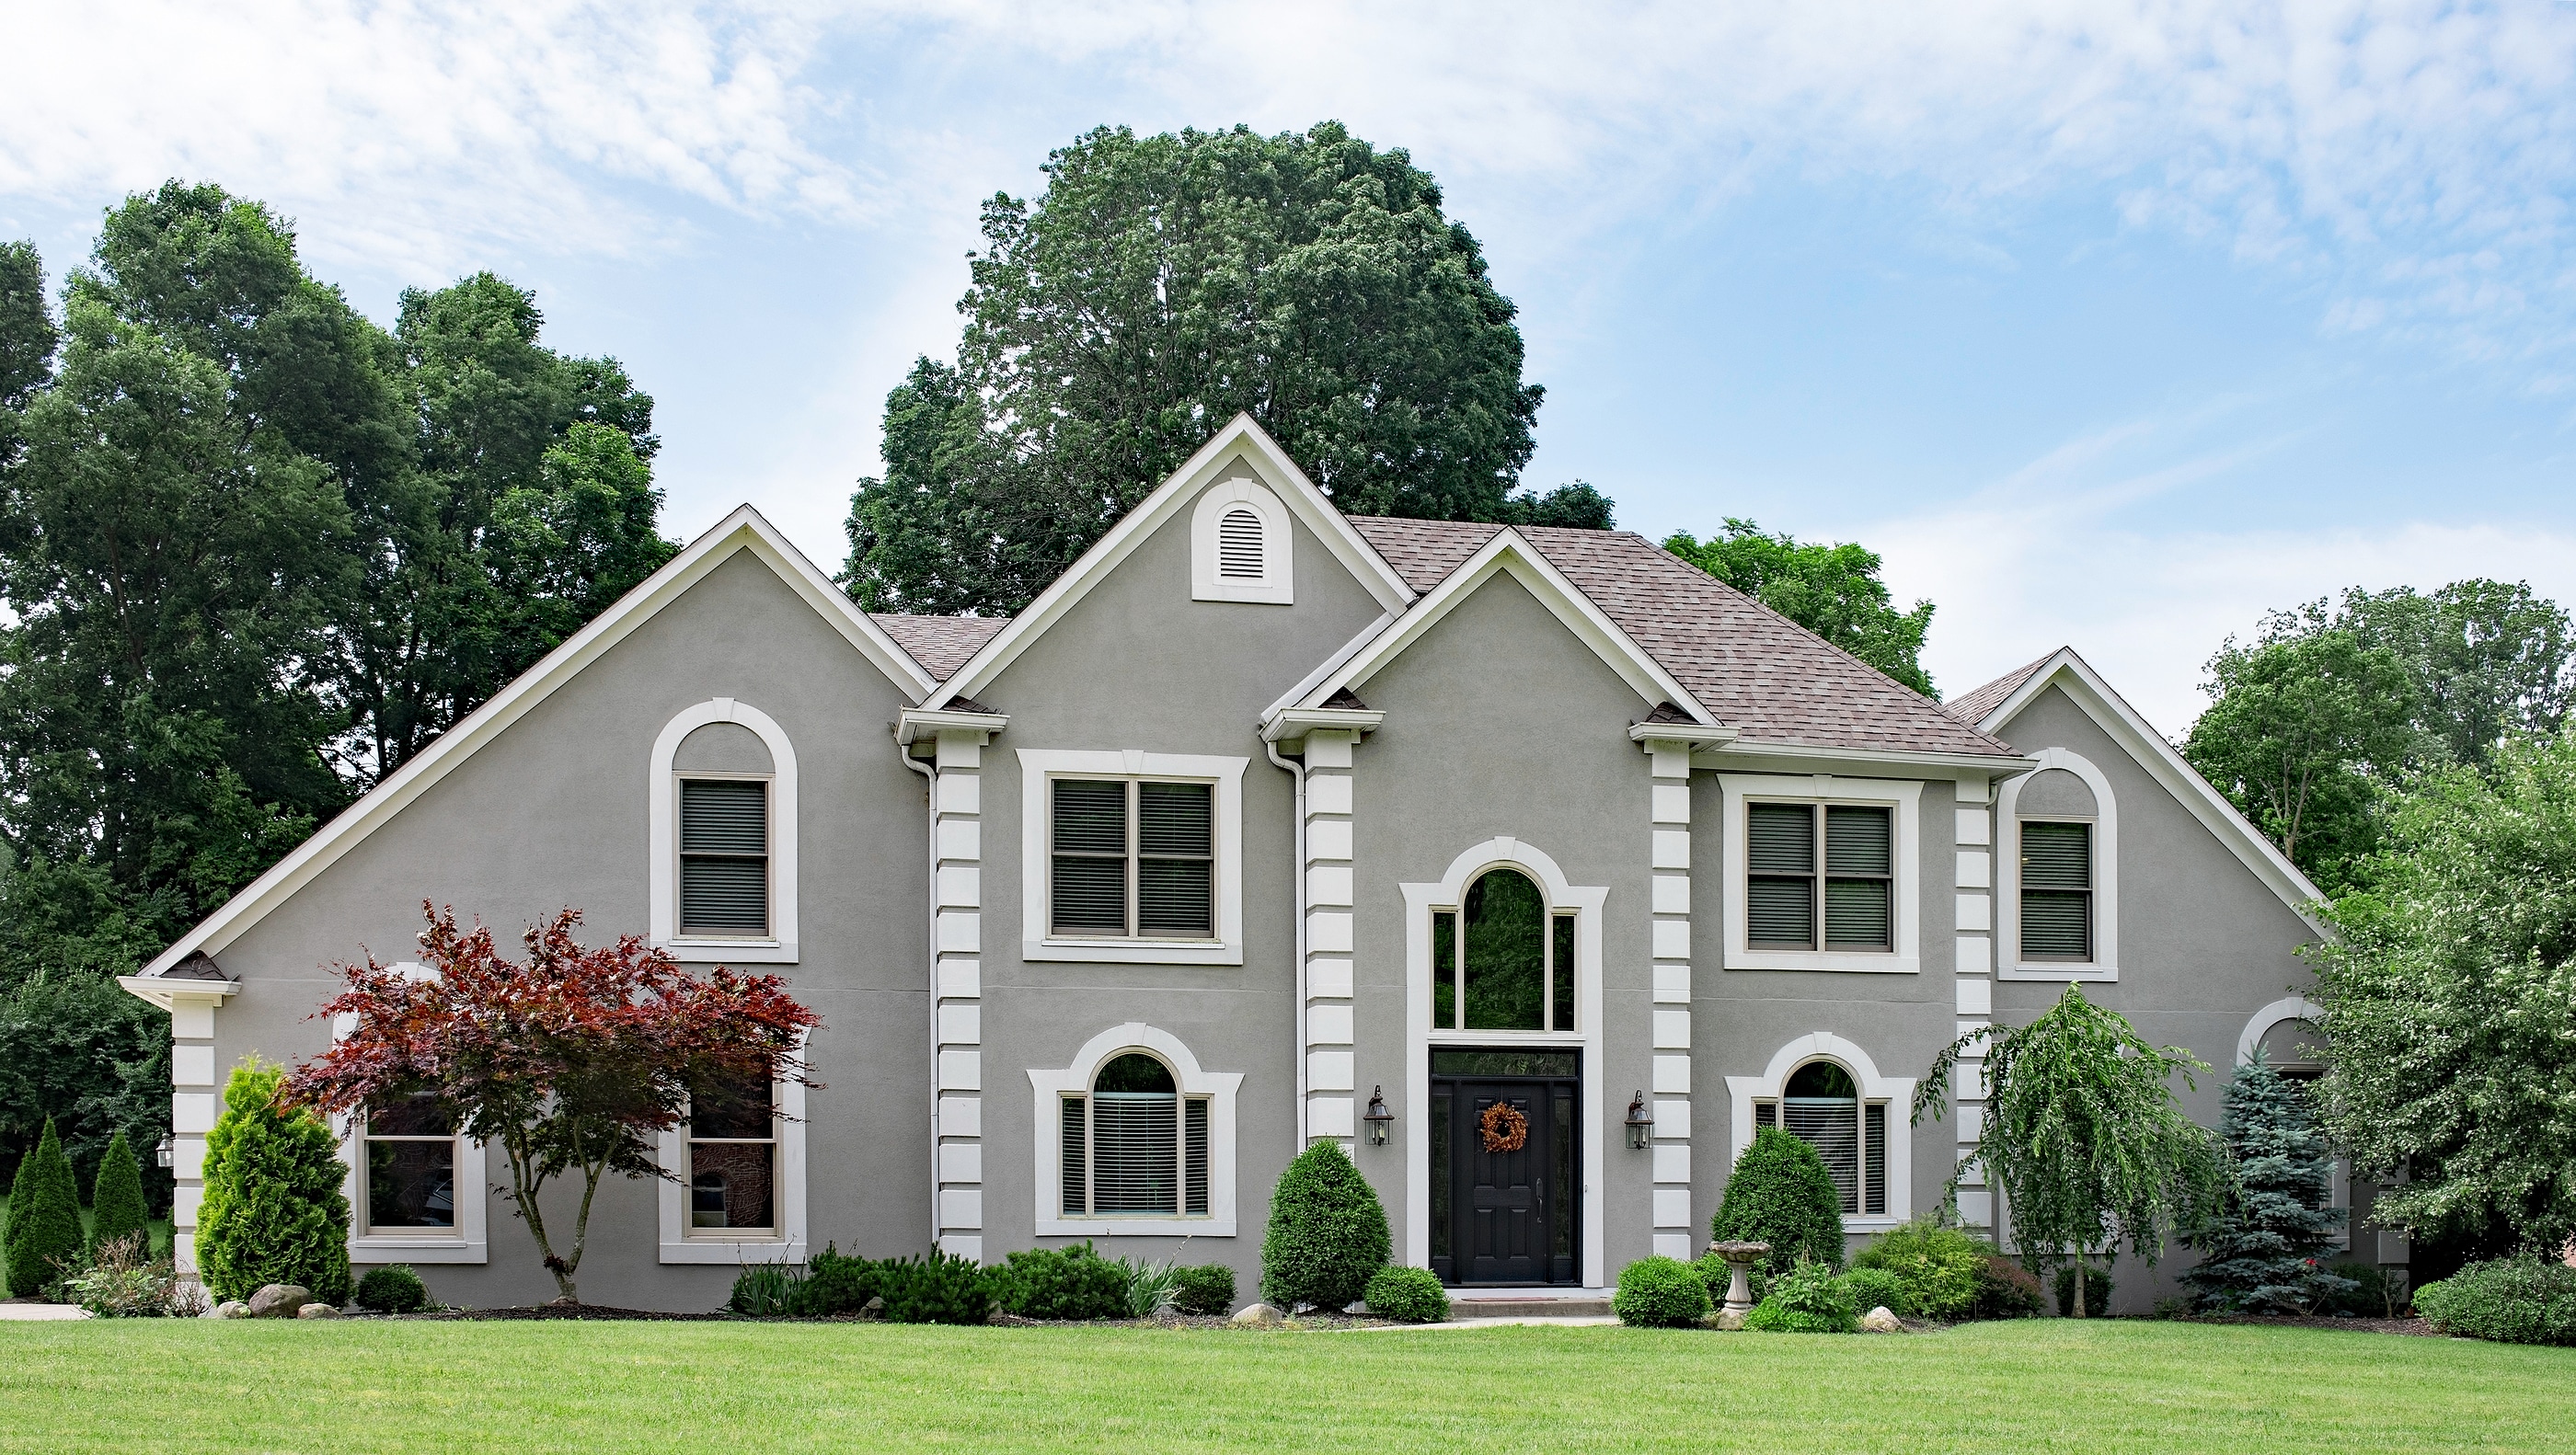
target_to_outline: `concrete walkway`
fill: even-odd
[[[1616,1325],[1620,1321],[1614,1316],[1578,1316],[1574,1317],[1508,1317],[1455,1319],[1437,1324],[1405,1324],[1372,1326],[1350,1329],[1344,1332],[1411,1332],[1524,1326],[1561,1328]]]
[[[0,1321],[40,1321],[82,1319],[92,1317],[87,1311],[73,1305],[34,1303],[0,1302]]]

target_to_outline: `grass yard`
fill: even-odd
[[[0,1324],[0,1449],[406,1451],[442,1448],[681,1450],[1480,1450],[1573,1451],[1743,1447],[1777,1450],[2567,1450],[2576,1440],[2576,1351],[2324,1331],[2047,1319],[1890,1338],[1723,1335],[1598,1327],[1366,1333],[934,1328],[869,1325],[160,1321]]]

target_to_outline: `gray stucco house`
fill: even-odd
[[[124,983],[173,1012],[179,1247],[187,1253],[220,1078],[245,1054],[298,1059],[327,1046],[334,961],[406,958],[425,898],[509,932],[571,904],[599,936],[639,929],[684,961],[776,969],[824,1019],[806,1048],[817,1089],[778,1088],[772,1114],[706,1114],[665,1143],[671,1180],[605,1186],[581,1280],[593,1301],[648,1308],[712,1307],[743,1263],[797,1258],[827,1242],[880,1256],[937,1246],[976,1257],[1088,1237],[1117,1252],[1231,1263],[1253,1288],[1270,1186],[1300,1146],[1339,1138],[1380,1190],[1401,1260],[1470,1286],[1601,1289],[1639,1255],[1697,1253],[1735,1153],[1767,1122],[1807,1135],[1834,1167],[1855,1237],[1930,1209],[1977,1120],[1980,1087],[1965,1078],[1949,1121],[1908,1126],[1915,1078],[1965,1026],[2035,1013],[2075,979],[2142,1029],[2218,1064],[2193,1105],[2213,1123],[2227,1063],[2301,1031],[2309,885],[2071,651],[2056,652],[1944,709],[1631,534],[1342,516],[1254,424],[1236,419],[1014,620],[869,616],[746,506]],[[391,1109],[348,1128],[354,1261],[419,1265],[443,1298],[481,1305],[552,1295],[480,1148]]]

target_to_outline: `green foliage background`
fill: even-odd
[[[1909,611],[1898,612],[1880,576],[1882,558],[1858,544],[1801,543],[1786,533],[1766,534],[1753,521],[1728,517],[1721,532],[1702,542],[1688,532],[1678,532],[1663,541],[1664,549],[1738,589],[1922,695],[1938,699],[1932,679],[1919,662],[1935,607],[1928,601],[1917,601]]]

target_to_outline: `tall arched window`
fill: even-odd
[[[1574,1031],[1574,913],[1551,913],[1540,885],[1516,868],[1496,867],[1472,881],[1458,909],[1433,913],[1433,1024],[1437,1029],[1569,1032]]]
[[[1887,1211],[1887,1103],[1882,1100],[1865,1100],[1852,1074],[1833,1061],[1813,1060],[1798,1067],[1787,1080],[1779,1097],[1755,1102],[1756,1127],[1778,1127],[1802,1138],[1817,1150],[1841,1195],[1841,1211],[1848,1215],[1881,1215]]]
[[[1062,1098],[1062,1208],[1065,1216],[1206,1216],[1209,1196],[1209,1097],[1181,1094],[1171,1068],[1154,1056],[1132,1050],[1105,1061],[1085,1092]]]

